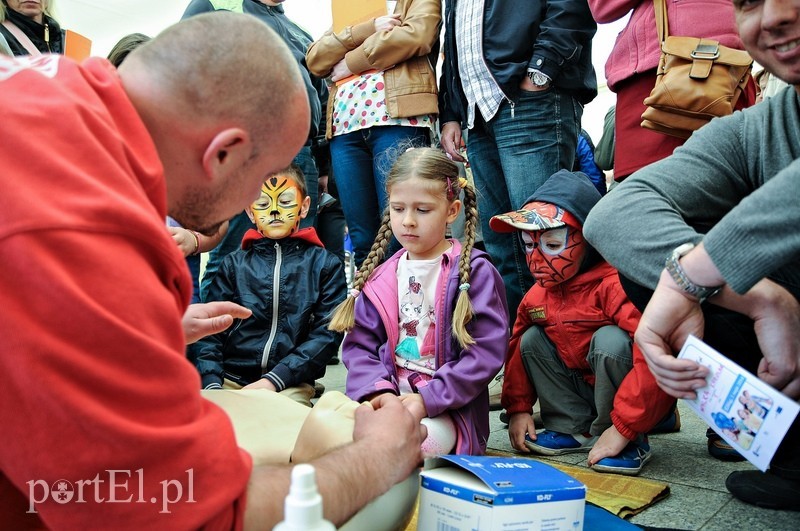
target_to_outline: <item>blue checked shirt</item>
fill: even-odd
[[[455,28],[460,80],[467,100],[467,122],[469,130],[474,126],[476,107],[479,109],[485,121],[491,120],[498,110],[505,96],[490,72],[483,57],[482,43],[484,0],[458,0],[456,3]]]

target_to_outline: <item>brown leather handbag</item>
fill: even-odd
[[[714,40],[701,38],[669,36],[665,0],[654,0],[657,27],[662,51],[658,68],[656,83],[651,93],[643,102],[648,107],[642,115],[641,126],[663,134],[687,139],[691,133],[715,117],[731,114],[749,79],[753,60],[747,52],[726,47]]]

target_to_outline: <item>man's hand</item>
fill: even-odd
[[[465,160],[458,151],[463,148],[463,142],[460,123],[455,121],[451,121],[444,124],[441,129],[441,135],[440,142],[442,147],[449,157],[452,160],[456,162],[465,162]]]
[[[511,445],[516,450],[523,453],[530,453],[530,449],[525,444],[525,436],[528,435],[532,440],[536,440],[535,424],[531,414],[523,412],[519,412],[510,415],[509,422],[508,433]]]
[[[751,288],[743,298],[752,298],[753,302],[744,306],[749,311],[743,312],[754,320],[754,327],[763,356],[758,368],[757,376],[791,398],[796,399],[800,398],[800,305],[793,295],[784,288],[770,280],[764,279]]]
[[[422,461],[421,445],[427,434],[427,430],[393,394],[385,393],[372,399],[370,405],[362,405],[355,411],[355,424],[353,436],[355,442],[369,442],[369,447],[374,451],[378,448],[395,462],[396,466],[388,467],[391,473],[387,480],[387,488],[405,479]]]
[[[399,13],[379,17],[375,18],[374,25],[376,33],[384,30],[388,31],[401,24],[400,15]]]
[[[244,319],[252,316],[252,311],[235,303],[222,301],[208,303],[192,304],[187,308],[182,321],[186,344],[191,344],[206,336],[221,332],[230,327],[235,318]]]
[[[627,445],[630,441],[626,438],[612,425],[604,431],[594,444],[588,455],[588,465],[591,466],[595,464],[600,460],[607,457],[612,457],[618,455]]]
[[[679,398],[695,399],[696,395],[695,390],[706,385],[707,368],[689,360],[675,358],[673,352],[677,353],[683,345],[690,333],[702,338],[704,327],[704,317],[699,303],[677,286],[667,271],[662,271],[660,280],[643,314],[635,334],[635,341],[640,348],[654,377],[661,388],[670,395]]]
[[[243,390],[248,389],[263,389],[275,392],[277,390],[274,385],[271,381],[265,378],[260,378],[260,379],[247,385],[242,388]]]
[[[400,395],[399,399],[404,406],[414,417],[418,422],[427,417],[428,417],[427,410],[421,395],[415,393]]]

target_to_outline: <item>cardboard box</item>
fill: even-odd
[[[583,529],[586,487],[574,478],[546,464],[527,458],[449,455],[429,460],[421,474],[421,489],[419,505],[418,530],[472,531],[551,531],[562,530],[577,531]]]

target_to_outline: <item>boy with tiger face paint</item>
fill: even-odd
[[[293,234],[298,230],[300,221],[307,216],[310,206],[310,197],[307,195],[303,181],[298,181],[298,168],[289,167],[284,172],[268,177],[262,185],[259,198],[253,202],[247,212],[248,216],[263,236],[273,239],[281,239]]]
[[[608,433],[624,441],[620,449],[593,463],[590,455],[590,465],[597,471],[636,475],[651,455],[646,433],[671,411],[674,401],[660,391],[631,339],[641,316],[622,290],[616,270],[606,263],[584,238],[582,227],[588,213],[601,197],[585,174],[563,170],[551,176],[526,202],[520,210],[494,216],[489,227],[498,232],[516,232],[522,241],[528,266],[536,282],[525,295],[518,309],[507,356],[501,403],[509,415],[509,436],[512,446],[519,451],[550,455],[590,451],[600,435]],[[539,399],[544,429],[537,434],[532,415],[532,404]]]
[[[264,179],[258,198],[245,211],[257,228],[245,232],[241,248],[225,257],[209,283],[208,300],[224,300],[236,302],[252,310],[254,314],[222,333],[202,339],[195,344],[196,362],[204,389],[234,388],[261,389],[281,392],[310,407],[316,379],[322,377],[328,360],[337,354],[343,335],[327,329],[330,313],[347,296],[343,265],[336,256],[325,250],[313,227],[299,229],[300,221],[307,216],[310,205],[304,176],[299,167],[292,165]]]

